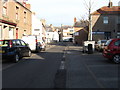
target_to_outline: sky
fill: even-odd
[[[49,24],[53,24],[53,26],[60,26],[61,24],[66,25],[73,25],[74,17],[76,17],[78,21],[79,20],[82,18],[86,19],[88,14],[87,15],[88,11],[87,8],[88,2],[91,0],[28,0],[28,3],[32,4],[31,5],[31,10],[36,13],[36,16],[40,19],[45,19],[48,25]],[[92,12],[104,6],[108,6],[109,0],[92,0],[90,1],[94,4],[92,4],[92,8],[91,12]],[[110,0],[113,2],[113,6],[118,6],[118,3],[120,0]]]

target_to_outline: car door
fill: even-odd
[[[22,50],[23,56],[26,56],[28,53],[30,49],[29,48],[26,43],[22,40],[20,40]]]
[[[24,49],[23,48],[20,42],[20,40],[15,40],[16,42],[16,48],[17,52],[20,56],[21,57],[22,57],[24,53],[23,52]]]
[[[120,54],[120,40],[116,40],[118,41],[115,41],[114,46],[114,50],[115,54]]]

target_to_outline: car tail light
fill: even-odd
[[[36,38],[36,42],[37,44],[37,40]]]
[[[10,41],[10,49],[12,46],[12,41]]]

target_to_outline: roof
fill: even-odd
[[[88,21],[79,21],[74,23],[74,27],[84,27],[88,26]]]
[[[23,5],[23,4],[16,0],[13,0],[17,3],[30,12],[32,12],[32,11]]]
[[[112,6],[111,8],[107,6],[105,6],[101,8],[90,14],[93,15],[97,15],[106,14],[115,15],[120,14],[120,6]]]

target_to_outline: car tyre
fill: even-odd
[[[14,62],[17,63],[20,59],[19,55],[17,54],[15,54],[14,57]]]
[[[120,55],[114,55],[113,60],[116,64],[120,63]]]

